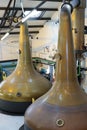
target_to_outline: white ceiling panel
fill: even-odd
[[[0,7],[7,7],[7,6],[9,2],[9,0],[0,0]]]
[[[44,15],[42,16],[45,17],[52,17],[52,16],[54,13],[54,11],[46,11]]]
[[[41,25],[45,24],[46,21],[44,20],[29,20],[26,22],[30,25]]]
[[[61,2],[53,2],[55,3],[51,2],[47,2],[40,7],[42,8],[58,8]]]
[[[4,13],[4,10],[0,10],[0,17],[3,17]]]

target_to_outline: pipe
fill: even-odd
[[[80,4],[80,0],[72,0],[70,3],[74,9],[75,8],[78,7]]]
[[[73,9],[71,4],[70,3],[66,3],[66,1],[61,7],[61,13],[63,10],[65,11],[61,14],[65,14],[66,16],[66,10],[67,10],[71,13]]]
[[[79,55],[76,57],[80,57],[80,53],[78,54],[77,53],[79,52],[77,51],[81,52],[78,50],[83,50],[84,48],[84,26],[85,20],[84,22],[85,18],[85,12],[86,4],[86,0],[80,0],[80,6],[74,9],[71,16],[72,18],[71,17],[72,21],[72,29],[73,37],[74,45],[74,49],[76,53],[77,54],[75,55]]]
[[[80,4],[80,0],[74,0],[70,1],[70,2],[65,0],[65,1],[62,2],[64,3],[61,8],[65,5],[67,6],[68,5],[72,6],[71,7],[71,12],[72,12],[74,8],[78,7]]]

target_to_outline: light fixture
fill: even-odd
[[[26,17],[22,18],[22,22],[25,22],[27,19],[32,18],[36,18],[40,16],[41,12],[42,11],[38,11],[35,9],[31,11],[26,11],[24,12],[25,16]]]
[[[23,18],[19,20],[18,24],[22,22],[23,23],[30,18],[37,18],[41,15],[41,11],[36,11],[38,10],[34,9],[31,11],[25,11],[24,13],[24,17]],[[3,40],[7,37],[8,37],[9,33],[17,26],[15,26],[0,39]]]
[[[9,36],[9,32],[7,32],[1,39],[1,41],[5,39],[5,38]]]

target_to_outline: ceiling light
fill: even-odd
[[[33,11],[25,11],[24,13],[25,17],[23,19],[22,17],[22,22],[25,22],[27,19],[32,18],[37,18],[41,15],[41,11],[37,11],[35,8]]]
[[[30,18],[38,18],[41,14],[43,12],[39,11],[38,11],[35,9],[31,11],[25,11],[24,14],[24,18],[21,19],[18,24],[21,22],[23,23],[24,22]],[[7,37],[8,37],[10,32],[14,29],[14,26],[11,30],[10,28],[10,31],[5,34],[1,39],[2,40],[3,40]],[[14,18],[14,20],[15,20],[15,19]],[[18,19],[17,18],[17,20],[18,20]]]
[[[37,11],[35,8],[33,11],[25,11],[24,14],[26,17],[28,14],[30,18],[39,17],[41,13],[41,11]]]
[[[7,32],[1,39],[1,41],[5,39],[5,38],[9,36],[9,32]]]

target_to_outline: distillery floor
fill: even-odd
[[[0,111],[0,130],[19,130],[19,128],[23,125],[24,121],[24,116],[22,115],[16,115],[6,114]]]

